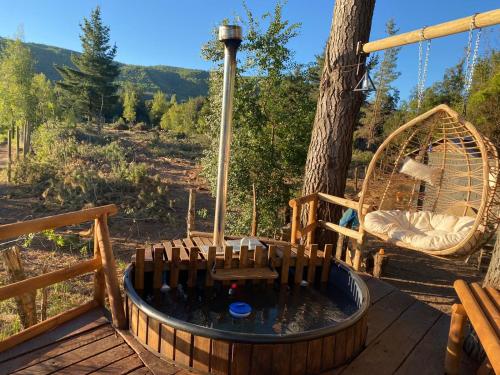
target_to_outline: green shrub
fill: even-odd
[[[82,130],[71,125],[51,122],[42,125],[33,133],[33,154],[17,163],[13,170],[13,181],[18,184],[28,184],[40,195],[45,205],[57,205],[73,209],[79,209],[87,205],[100,205],[114,203],[120,206],[128,214],[135,217],[154,217],[168,219],[170,209],[168,205],[167,188],[156,174],[152,176],[147,165],[133,161],[133,155],[129,155],[120,140],[110,141],[101,136],[101,142],[93,138],[99,135],[90,134],[88,138],[94,142],[85,142],[85,136],[79,141],[77,135],[83,135]]]

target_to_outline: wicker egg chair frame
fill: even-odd
[[[364,180],[359,202],[360,208],[368,204],[375,210],[429,211],[457,216],[470,216],[475,218],[474,224],[468,234],[457,244],[449,248],[433,251],[414,247],[406,243],[389,239],[386,234],[367,231],[363,226],[366,210],[359,209],[360,231],[393,243],[398,246],[440,256],[458,255],[463,256],[473,253],[489,240],[496,230],[500,220],[499,211],[500,194],[498,174],[499,170],[498,148],[487,138],[479,133],[471,123],[464,120],[454,111],[446,105],[440,105],[413,119],[396,130],[382,143],[370,163]],[[430,184],[399,172],[401,166],[408,157],[428,166],[440,170],[440,177],[437,184]]]

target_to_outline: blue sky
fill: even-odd
[[[80,51],[78,24],[97,4],[101,5],[104,22],[110,26],[112,39],[118,46],[118,60],[127,63],[146,65],[161,64],[194,68],[209,69],[211,65],[200,57],[200,48],[210,35],[210,30],[226,17],[230,18],[244,13],[241,0],[74,0],[0,0],[0,36],[13,36],[20,25],[24,28],[25,41],[43,43]],[[388,18],[393,17],[402,32],[498,8],[499,0],[421,0],[417,1],[377,0],[372,27],[371,40],[384,37],[384,24]],[[289,0],[284,10],[284,17],[292,22],[302,23],[300,34],[289,46],[295,51],[298,62],[305,63],[312,61],[315,55],[321,52],[329,33],[334,0]],[[463,56],[467,35],[461,34],[432,41],[427,85],[442,77],[445,69],[455,64]],[[417,75],[418,45],[410,45],[401,49],[398,68],[403,73],[396,83],[401,92],[401,97],[406,98],[415,84]],[[482,54],[489,48],[500,48],[500,28],[494,27],[483,33],[481,48]],[[272,9],[274,1],[247,0],[248,7],[258,14]]]

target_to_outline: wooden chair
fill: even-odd
[[[461,303],[453,305],[445,362],[445,372],[448,374],[458,374],[463,341],[465,324],[468,319],[475,331],[486,353],[487,357],[477,373],[488,374],[492,368],[496,374],[500,374],[500,294],[498,290],[490,287],[483,288],[477,283],[473,283],[469,285],[462,280],[458,280],[453,284]]]

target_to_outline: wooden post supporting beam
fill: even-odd
[[[102,214],[97,221],[97,228],[96,228],[103,270],[105,277],[105,281],[107,289],[110,308],[112,315],[113,325],[118,328],[125,329],[127,325],[127,321],[125,316],[124,307],[119,286],[115,261],[112,250],[107,222],[107,214]]]
[[[469,31],[473,20],[475,28],[481,28],[500,24],[500,9],[494,10],[455,20],[431,26],[401,34],[366,43],[362,45],[361,50],[364,54],[414,43],[418,42],[423,39],[426,40],[433,39],[463,32]]]

